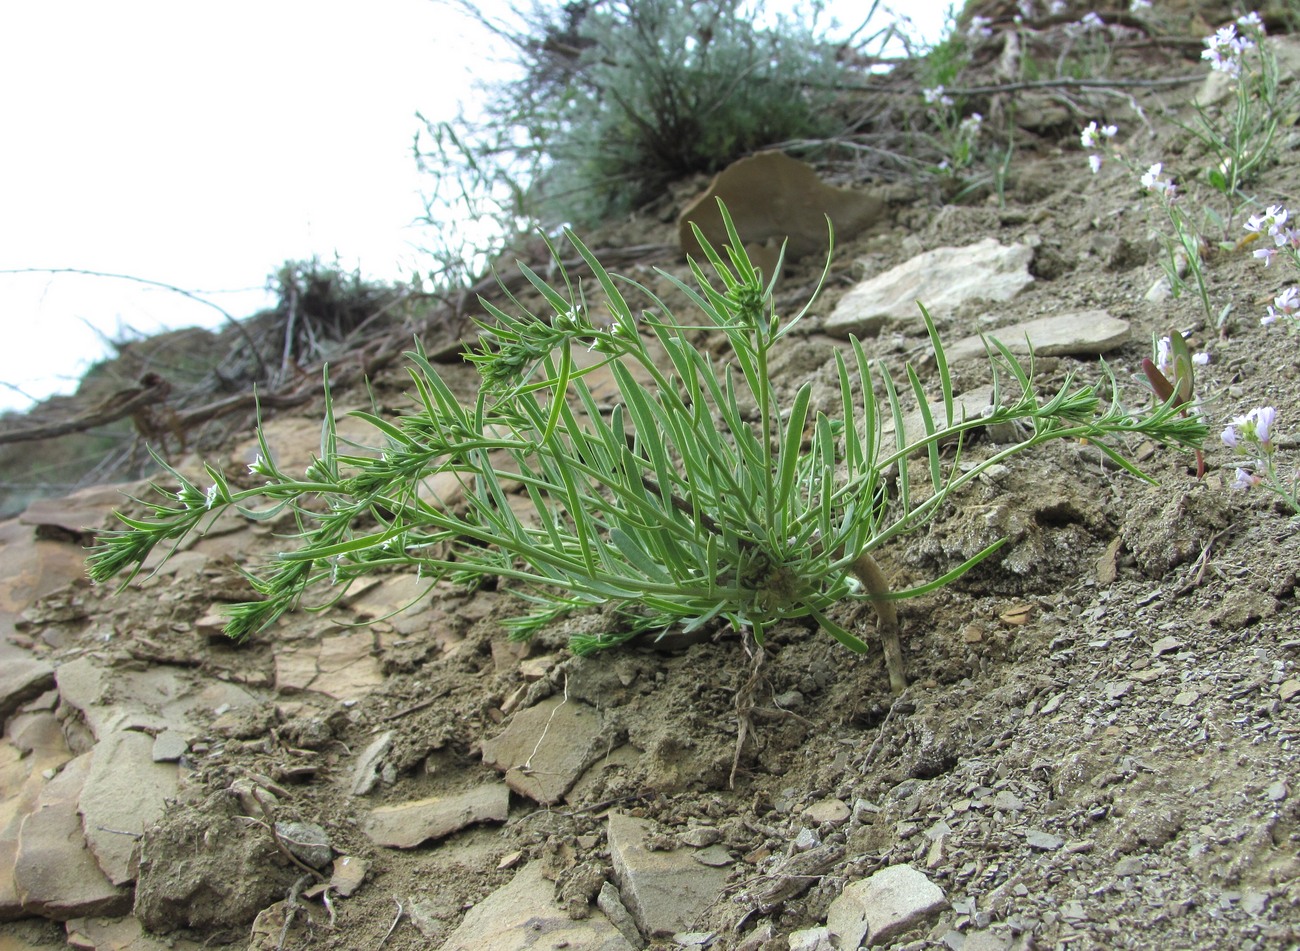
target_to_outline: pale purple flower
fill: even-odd
[[[1284,290],[1279,296],[1274,299],[1274,304],[1277,308],[1288,316],[1293,314],[1300,309],[1300,288],[1293,286]]]
[[[1140,178],[1141,183],[1146,189],[1156,192],[1166,199],[1171,201],[1176,198],[1176,187],[1171,180],[1163,180],[1159,178],[1163,167],[1161,163],[1155,163]]]
[[[1265,267],[1269,266],[1272,260],[1277,255],[1277,248],[1266,248],[1256,249],[1252,254],[1255,257],[1263,260]]]
[[[938,105],[947,107],[953,106],[954,102],[951,97],[946,95],[943,84],[935,87],[921,90],[925,103],[929,105]]]
[[[1156,364],[1156,368],[1167,377],[1170,371],[1172,363],[1172,354],[1171,341],[1169,337],[1162,337],[1157,341]]]
[[[1230,487],[1237,490],[1247,490],[1263,480],[1258,476],[1245,469],[1238,467],[1235,471],[1235,478]]]
[[[1270,444],[1270,430],[1276,416],[1276,408],[1269,406],[1254,409],[1249,415],[1254,417],[1254,435],[1260,444],[1266,447]]]
[[[1103,159],[1101,155],[1097,154],[1091,154],[1088,158],[1090,168],[1093,174],[1097,174],[1102,166]]]
[[[972,17],[966,31],[967,38],[972,39],[987,38],[993,36],[993,31],[990,25],[992,21],[987,17],[977,15]]]
[[[1064,13],[1068,7],[1066,0],[1050,0],[1048,11],[1049,15],[1054,16],[1058,16]]]
[[[1105,24],[1101,17],[1094,11],[1089,11],[1079,20],[1079,25],[1083,27],[1085,31],[1101,30],[1105,28]]]
[[[1258,13],[1253,11],[1237,18],[1236,23],[1244,32],[1257,37],[1266,35],[1266,28]]]
[[[1234,78],[1240,77],[1242,56],[1245,50],[1254,48],[1255,42],[1247,37],[1237,36],[1235,24],[1228,24],[1203,41],[1208,48],[1202,52],[1202,58],[1209,61],[1213,70],[1224,72]]]
[[[1237,449],[1239,445],[1239,437],[1234,425],[1230,424],[1224,428],[1221,434],[1221,439],[1225,446],[1232,449]]]

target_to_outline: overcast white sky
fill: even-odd
[[[417,252],[421,181],[411,153],[417,113],[448,118],[500,54],[487,31],[438,0],[224,0],[219,4],[155,0],[42,0],[0,3],[0,268],[75,268],[132,275],[199,291],[239,318],[270,304],[265,277],[286,260],[320,256],[373,278],[396,279],[430,268]],[[87,365],[106,351],[92,327],[103,333],[222,322],[217,312],[167,292],[99,277],[0,274],[0,380],[34,396],[72,389]],[[0,410],[31,405],[19,393],[0,385]],[[835,5],[851,16],[869,4],[846,0]],[[938,23],[947,3],[922,2]]]

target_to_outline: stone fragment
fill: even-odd
[[[131,890],[115,886],[104,874],[86,845],[77,809],[83,786],[90,771],[94,754],[88,753],[73,759],[42,791],[33,811],[24,818],[19,830],[14,868],[14,884],[23,909],[28,913],[60,921],[87,916],[126,914],[131,908]]]
[[[907,865],[894,865],[880,870],[868,878],[849,883],[828,908],[827,925],[833,946],[841,948],[856,948],[861,945],[876,946],[936,915],[948,906],[943,891],[923,873]]]
[[[726,881],[726,870],[702,865],[694,860],[691,852],[684,850],[663,851],[651,850],[645,840],[657,831],[651,822],[611,812],[608,821],[607,837],[615,877],[626,905],[637,921],[641,933],[651,938],[667,936],[688,929],[716,898]]]
[[[1059,836],[1040,830],[1030,830],[1025,833],[1026,843],[1030,848],[1042,851],[1057,851],[1064,845],[1064,840]]]
[[[994,237],[987,239],[962,248],[944,247],[924,252],[908,261],[857,285],[843,295],[824,325],[825,332],[835,336],[869,336],[878,333],[885,321],[893,319],[920,322],[919,300],[935,317],[946,316],[968,300],[1007,301],[1034,281],[1028,270],[1034,251],[1027,245],[1002,246]]]
[[[731,865],[735,862],[729,851],[723,845],[713,845],[694,851],[691,856],[696,861],[707,866],[719,868]]]
[[[38,539],[31,526],[24,525],[16,518],[0,522],[0,663],[8,663],[19,657],[31,659],[25,651],[8,640],[22,614],[40,598],[84,576],[85,551],[76,544]]]
[[[847,821],[850,817],[851,813],[848,805],[841,800],[832,798],[819,801],[806,808],[804,815],[813,822],[819,825],[825,823],[839,824]]]
[[[1173,705],[1183,707],[1187,707],[1196,702],[1200,695],[1195,689],[1190,689],[1179,692],[1172,700]]]
[[[152,751],[152,757],[155,762],[173,762],[179,760],[188,750],[189,742],[186,735],[176,730],[168,729],[155,736]]]
[[[353,770],[350,791],[353,796],[369,794],[379,780],[379,773],[383,758],[391,748],[394,735],[392,730],[381,732],[374,738],[361,753]]]
[[[312,690],[344,701],[361,699],[384,680],[379,660],[375,655],[374,633],[368,629],[362,628],[341,634],[323,637],[318,643],[278,645],[275,657],[276,688],[285,693]]]
[[[330,883],[331,887],[342,897],[349,897],[354,894],[364,881],[369,866],[365,859],[354,856],[342,856],[335,861]]]
[[[824,254],[828,248],[827,215],[833,224],[836,242],[845,242],[880,219],[885,210],[885,201],[875,192],[831,187],[822,182],[812,167],[775,149],[737,160],[717,175],[704,193],[687,205],[678,218],[679,241],[684,254],[701,260],[703,252],[690,226],[694,222],[714,247],[719,249],[728,242],[718,205],[719,197],[725,204],[743,244],[775,249],[788,239],[787,257],[792,260],[808,254]],[[774,256],[763,270],[770,280]]]
[[[1158,656],[1179,650],[1184,646],[1182,641],[1173,636],[1165,636],[1154,642],[1151,646],[1151,652],[1152,656]]]
[[[592,706],[560,697],[553,697],[516,714],[503,733],[482,743],[482,758],[485,763],[503,772],[510,788],[546,806],[557,802],[579,777],[605,750],[600,716]]]
[[[84,917],[66,921],[67,945],[79,951],[199,951],[204,947],[203,943],[172,937],[157,937],[145,932],[141,923],[136,917],[129,916],[121,918]]]
[[[1300,680],[1294,679],[1285,680],[1279,687],[1278,692],[1279,699],[1283,702],[1288,702],[1296,698],[1300,693]]]
[[[1281,802],[1286,800],[1289,795],[1289,788],[1287,784],[1284,780],[1277,780],[1268,786],[1265,792],[1265,797],[1272,802]]]
[[[793,931],[788,937],[790,951],[835,951],[835,946],[832,942],[829,928],[825,926]]]
[[[477,787],[455,796],[430,798],[374,809],[363,823],[363,829],[369,838],[379,845],[400,848],[412,848],[432,839],[441,839],[470,825],[485,822],[503,822],[508,817],[509,789],[498,782]]]
[[[544,877],[540,862],[532,862],[517,873],[511,881],[474,905],[467,913],[460,925],[441,946],[441,951],[518,951],[525,948],[569,948],[587,951],[636,951],[636,946],[630,943],[599,910],[584,920],[573,920],[554,903],[554,884]]]
[[[42,661],[21,657],[8,658],[0,667],[0,728],[22,704],[37,697],[54,686],[54,668]]]
[[[294,856],[310,867],[320,869],[333,860],[333,850],[328,835],[323,827],[316,823],[296,821],[280,821],[275,823],[275,830],[281,841]]]
[[[124,731],[109,734],[98,744],[80,796],[80,811],[86,841],[104,873],[116,886],[135,880],[134,856],[140,836],[163,814],[166,800],[175,798],[178,784],[177,768],[173,764],[155,762],[152,755],[153,739],[144,733]]]
[[[701,848],[715,844],[721,840],[722,834],[719,829],[709,826],[696,826],[688,829],[679,836],[679,840],[685,845],[697,848]]]
[[[981,335],[966,337],[945,346],[945,354],[950,364],[986,356],[985,338],[995,338],[1014,354],[1027,356],[1031,352],[1037,356],[1091,356],[1106,353],[1128,341],[1130,326],[1129,322],[1112,316],[1100,309],[1062,314],[1022,322],[990,330]]]
[[[602,885],[595,904],[633,947],[639,950],[645,947],[646,942],[638,930],[635,921],[624,905],[618,888],[606,880]]]

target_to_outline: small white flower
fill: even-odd
[[[1238,467],[1235,471],[1235,477],[1231,487],[1238,490],[1245,490],[1250,488],[1256,484],[1259,480],[1257,476],[1245,469]]]
[[[1221,432],[1221,439],[1225,446],[1234,449],[1238,448],[1239,444],[1239,437],[1234,425],[1230,424]]]
[[[1211,362],[1211,355],[1207,352],[1200,352],[1192,355],[1192,363],[1196,365],[1205,366]]]
[[[1266,32],[1265,26],[1258,13],[1253,11],[1240,17],[1236,21],[1237,25],[1243,28],[1243,31],[1250,33],[1257,36],[1263,36]]]
[[[969,25],[966,31],[966,37],[972,39],[983,38],[987,38],[993,36],[993,31],[990,26],[992,22],[990,18],[976,15],[972,17]]]
[[[1265,267],[1269,266],[1272,260],[1277,255],[1277,248],[1266,248],[1256,249],[1252,254],[1256,258],[1263,260]]]
[[[1131,0],[1129,8],[1129,12],[1133,14],[1139,14],[1151,10],[1152,6],[1151,0]]]
[[[1098,154],[1091,154],[1088,159],[1090,168],[1093,174],[1097,174],[1102,166],[1102,156]]]
[[[1090,11],[1081,18],[1079,24],[1087,31],[1091,31],[1100,30],[1105,28],[1105,24],[1101,17],[1094,11]]]
[[[205,508],[210,511],[217,499],[218,492],[218,488],[216,484],[214,484],[208,488],[205,494]]]
[[[1298,310],[1300,310],[1300,288],[1293,286],[1283,291],[1279,296],[1275,298],[1274,304],[1279,310],[1288,315],[1294,314]]]

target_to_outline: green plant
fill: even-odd
[[[263,434],[251,472],[266,483],[238,491],[218,468],[207,465],[208,489],[170,468],[179,489],[159,488],[146,517],[120,516],[126,528],[105,535],[88,562],[95,581],[135,574],[156,543],[179,540],[227,506],[258,519],[293,512],[298,546],[249,578],[262,600],[231,606],[227,632],[238,640],[269,625],[313,587],[341,585],[382,566],[417,566],[422,575],[470,582],[499,577],[533,608],[507,624],[513,636],[524,637],[568,611],[604,606],[606,630],[573,637],[572,649],[585,654],[679,624],[691,631],[722,620],[761,643],[769,627],[783,620],[809,618],[855,652],[867,650],[865,642],[831,615],[842,599],[868,600],[876,606],[893,690],[906,686],[892,601],[937,589],[995,552],[999,541],[936,580],[906,591],[890,591],[872,553],[924,525],[950,498],[988,468],[1052,439],[1088,439],[1126,470],[1140,475],[1112,443],[1131,434],[1197,447],[1207,435],[1203,422],[1181,417],[1173,400],[1138,417],[1122,408],[1113,375],[1090,385],[1069,378],[1047,399],[1034,389],[1032,371],[996,340],[989,343],[995,406],[984,419],[961,418],[935,325],[921,308],[935,352],[938,403],[933,406],[918,371],[907,366],[903,385],[869,359],[858,340],[834,359],[838,385],[832,414],[814,407],[811,381],[784,400],[769,374],[770,357],[807,311],[783,320],[723,208],[730,243],[724,258],[696,231],[714,277],[692,261],[693,286],[664,274],[699,314],[688,324],[641,284],[611,276],[574,233],[566,237],[590,269],[612,322],[599,322],[583,288],[564,274],[561,292],[521,264],[551,314],[511,313],[485,301],[482,344],[468,355],[482,376],[474,404],[462,405],[420,350],[410,354],[417,406],[393,422],[362,412],[383,442],[362,455],[340,452],[327,388],[321,454],[301,479],[279,470]],[[964,437],[989,423],[1022,422],[1024,438],[968,465],[960,456]],[[425,500],[420,484],[434,473],[457,478],[465,501],[456,509]],[[601,408],[585,381],[600,366],[618,383],[612,408]],[[905,397],[916,401],[922,423],[910,436],[903,417]],[[700,337],[725,340],[726,362],[712,358]],[[506,482],[523,487],[525,516],[507,498]],[[574,354],[582,348],[601,355],[596,365],[580,369]],[[623,290],[640,294],[650,307],[638,316]],[[940,450],[953,439],[955,456]]]

